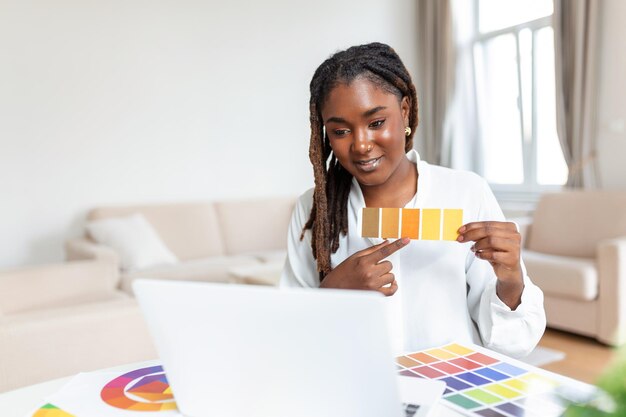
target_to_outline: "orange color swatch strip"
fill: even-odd
[[[463,224],[463,209],[447,209],[430,208],[426,209],[396,208],[377,208],[365,207],[362,214],[361,236],[367,238],[395,238],[407,237],[411,239],[456,241],[458,235],[458,230]]]

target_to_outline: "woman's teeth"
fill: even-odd
[[[378,158],[371,159],[366,161],[360,161],[356,164],[359,166],[361,170],[366,171],[371,171],[377,168],[380,163],[380,161],[382,157],[378,157]]]

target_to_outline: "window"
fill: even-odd
[[[551,21],[553,10],[553,0],[474,0],[475,4],[473,39],[473,53],[476,101],[482,152],[480,172],[492,185],[496,193],[504,191],[537,193],[551,187],[563,185],[567,179],[567,169],[559,143],[556,128],[556,118],[553,31]]]

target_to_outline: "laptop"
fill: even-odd
[[[309,289],[280,289],[269,287],[141,279],[134,282],[133,288],[147,322],[180,412],[186,416],[254,417],[400,417],[425,415],[431,403],[442,395],[445,383],[405,377],[405,383],[397,376],[388,336],[384,297],[374,292]],[[428,394],[417,401],[401,401],[401,391],[407,396]]]

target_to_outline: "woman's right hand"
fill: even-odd
[[[354,289],[379,291],[386,296],[391,296],[397,291],[398,286],[394,276],[391,272],[393,266],[390,261],[384,259],[404,247],[410,242],[410,238],[403,238],[392,242],[387,241],[355,253],[346,259],[329,273],[321,283],[320,288]]]

